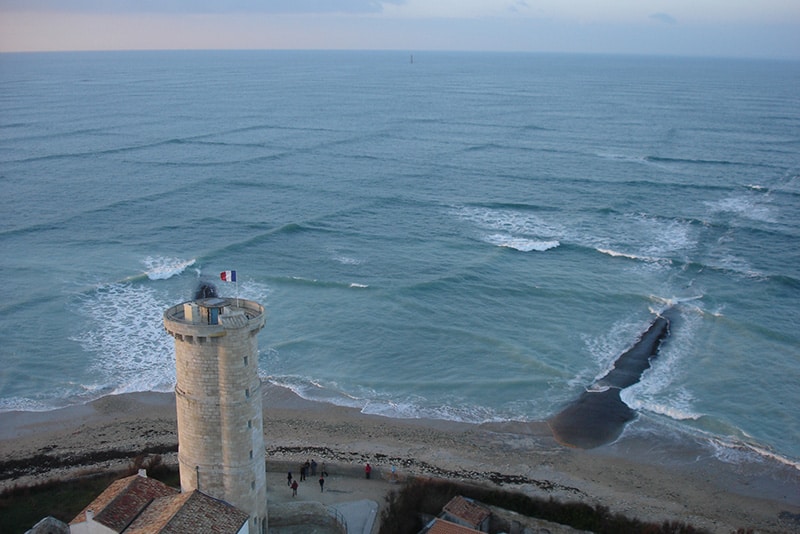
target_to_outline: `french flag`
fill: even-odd
[[[236,271],[234,270],[230,270],[228,271],[224,271],[220,273],[220,278],[222,281],[231,282],[236,282]]]

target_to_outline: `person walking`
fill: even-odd
[[[365,467],[365,473],[366,479],[370,479],[370,477],[372,469],[371,465],[368,462]]]
[[[324,476],[320,476],[319,481],[320,489],[322,493],[324,490],[324,485],[325,481]]]
[[[289,471],[287,475],[287,485],[290,486],[292,485],[292,481],[293,477],[291,471]]]
[[[298,484],[297,480],[293,480],[291,486],[292,492],[292,496],[295,497],[296,497],[297,494]]]

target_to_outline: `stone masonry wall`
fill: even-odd
[[[241,328],[222,328],[218,325],[172,324],[165,313],[165,325],[176,340],[176,369],[177,373],[176,396],[181,486],[183,491],[195,489],[233,504],[251,516],[250,532],[257,532],[258,521],[266,521],[267,507],[261,384],[258,375],[258,358],[257,335],[264,323],[260,320]]]

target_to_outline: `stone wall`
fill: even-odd
[[[164,319],[166,329],[175,338],[176,354],[176,399],[178,430],[178,455],[182,492],[197,489],[213,497],[229,502],[250,515],[250,532],[260,532],[260,521],[266,526],[267,506],[261,384],[258,374],[258,356],[257,335],[264,325],[263,308],[255,302],[238,300],[242,307],[230,306],[234,301],[226,299],[229,305],[222,308],[222,315],[230,319],[212,325],[186,319],[179,305],[166,311]]]

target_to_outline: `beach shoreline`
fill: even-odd
[[[370,463],[379,470],[394,465],[405,476],[435,476],[496,484],[528,494],[565,500],[577,500],[649,521],[682,521],[717,532],[732,532],[739,528],[752,528],[759,532],[800,532],[800,470],[765,458],[758,463],[726,463],[685,442],[636,432],[626,433],[613,444],[590,450],[571,449],[557,444],[546,422],[514,422],[478,424],[424,419],[397,419],[361,413],[358,409],[302,399],[289,389],[264,382],[263,395],[267,463],[302,462],[310,458],[336,465]],[[5,469],[0,474],[0,489],[124,467],[141,452],[160,453],[167,462],[174,462],[177,443],[175,405],[173,393],[147,392],[108,396],[86,404],[47,412],[0,412],[0,455]]]

